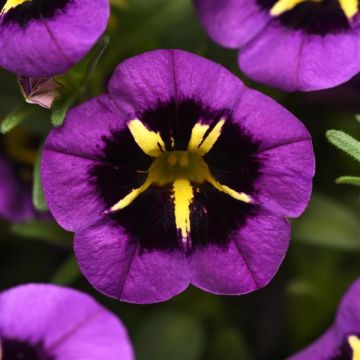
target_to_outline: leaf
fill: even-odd
[[[52,109],[51,118],[51,123],[52,123],[54,127],[60,127],[63,123],[65,119],[67,113],[70,108],[74,103],[75,102],[78,95],[77,92],[75,95],[73,94],[67,97],[64,97],[60,100],[55,103]]]
[[[33,221],[22,223],[15,223],[11,225],[10,231],[14,234],[22,237],[39,241],[43,241],[62,246],[72,246],[72,234],[65,231],[57,225],[54,221],[48,220],[39,220],[37,221]]]
[[[326,134],[327,137],[330,142],[331,143],[357,160],[360,161],[360,142],[355,139],[349,135],[341,131],[335,130],[329,130]]]
[[[72,93],[65,96],[59,101],[54,104],[53,109],[51,115],[51,121],[54,127],[60,127],[63,123],[65,119],[67,113],[72,106],[80,95],[85,92],[89,84],[91,78],[99,61],[106,49],[109,44],[109,37],[103,36],[98,42],[91,53],[89,62],[83,78],[80,82],[82,85]]]
[[[298,220],[294,221],[293,232],[293,236],[296,241],[318,246],[334,248],[341,250],[360,250],[360,224],[358,216],[354,214],[351,210],[330,198],[316,194],[313,198],[305,214]]]
[[[357,114],[356,113],[355,118],[360,124],[360,114]]]
[[[32,111],[33,109],[25,104],[23,104],[17,109],[12,112],[4,118],[1,124],[0,130],[2,134],[6,134],[7,133],[24,121],[27,117]]]
[[[79,267],[75,258],[73,255],[70,255],[64,262],[58,270],[57,270],[52,279],[51,282],[52,283],[60,285],[71,285],[80,277],[81,273]]]
[[[337,184],[346,184],[351,185],[360,186],[360,177],[352,176],[343,176],[336,179],[336,181]]]
[[[36,157],[34,166],[33,185],[32,198],[35,209],[41,212],[45,212],[48,211],[48,208],[43,189],[41,181],[41,171],[40,167],[41,163],[41,158],[43,147],[44,146],[41,146],[38,151]]]
[[[145,322],[136,337],[135,335],[135,347],[137,355],[137,360],[195,360],[199,359],[203,350],[204,340],[203,329],[200,323],[193,318],[185,314],[171,311],[153,313]]]

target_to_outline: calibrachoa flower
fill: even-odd
[[[63,127],[52,131],[46,141],[42,163],[42,179],[49,206],[56,219],[65,229],[76,232],[75,251],[82,271],[94,287],[108,295],[131,302],[146,303],[165,300],[184,290],[191,283],[210,292],[221,294],[241,294],[253,291],[267,284],[276,272],[287,250],[291,227],[285,217],[300,215],[308,203],[314,171],[314,160],[310,136],[304,127],[295,117],[269,98],[245,87],[239,79],[219,65],[190,53],[174,50],[158,50],[134,57],[118,66],[109,84],[108,93],[87,102],[70,111]]]
[[[0,0],[0,66],[7,70],[24,76],[37,77],[48,77],[62,73],[66,71],[86,54],[105,30],[109,16],[109,0]]]
[[[112,314],[86,294],[67,288],[52,285],[34,284],[29,284],[13,288],[0,294],[0,359],[5,360],[14,360],[18,359],[31,360],[94,360],[115,359],[128,360],[133,359],[132,348],[125,329],[121,322]]]
[[[341,301],[335,321],[333,325],[316,341],[307,348],[300,352],[289,358],[289,360],[356,360],[360,359],[360,279],[358,279],[350,288]]]
[[[212,38],[223,46],[240,49],[238,61],[243,72],[254,80],[286,90],[292,91],[297,90],[304,91],[328,88],[343,83],[360,71],[360,31],[358,1],[353,0],[227,0],[194,0],[195,6],[200,17],[202,23]]]
[[[32,191],[33,169],[36,153],[33,142],[34,138],[20,128],[17,128],[5,136],[1,136],[0,142],[0,217],[17,222],[30,220],[40,216],[35,210],[32,203]]]

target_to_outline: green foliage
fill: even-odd
[[[33,109],[33,107],[27,104],[23,104],[4,118],[1,124],[0,129],[0,130],[2,134],[6,134],[24,121],[25,121],[28,116],[32,113]]]
[[[198,360],[203,350],[204,342],[204,334],[201,325],[197,320],[182,313],[170,311],[159,311],[144,321],[134,340],[137,360]]]
[[[62,246],[71,246],[72,242],[72,234],[68,233],[58,226],[54,221],[50,220],[39,220],[35,221],[31,221],[23,223],[16,223],[12,224],[10,229],[12,233],[18,236],[38,241],[44,241],[48,243],[57,245]]]
[[[47,204],[43,190],[41,180],[41,173],[40,169],[41,161],[41,156],[43,148],[42,145],[38,150],[37,155],[35,161],[33,175],[33,190],[32,194],[33,204],[36,210],[41,211],[39,212],[44,212],[48,211],[48,207]]]
[[[336,181],[337,184],[347,184],[356,186],[360,186],[360,177],[352,176],[343,176],[336,179]]]
[[[349,135],[341,131],[335,130],[329,130],[326,135],[328,139],[331,143],[357,160],[360,161],[360,142],[355,139]]]
[[[358,215],[352,212],[349,208],[344,206],[340,203],[330,198],[318,194],[314,194],[310,204],[304,215],[298,220],[294,222],[293,233],[293,240],[304,243],[329,248],[335,248],[344,251],[360,251],[360,224]]]
[[[68,286],[73,284],[81,275],[79,267],[75,258],[74,255],[69,255],[69,256],[58,269],[54,275],[51,281],[53,283],[60,285],[66,285]]]

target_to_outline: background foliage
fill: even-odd
[[[287,94],[249,82],[237,69],[236,51],[223,49],[210,41],[200,26],[189,0],[112,0],[112,15],[107,34],[111,41],[92,73],[88,71],[94,57],[94,52],[59,80],[66,85],[62,100],[58,102],[52,114],[48,111],[32,105],[25,106],[13,75],[0,70],[0,116],[5,119],[1,130],[7,130],[21,121],[20,127],[30,133],[45,136],[53,124],[59,125],[67,108],[73,103],[87,99],[104,91],[108,80],[115,66],[128,57],[154,48],[179,48],[194,52],[220,63],[241,77],[249,86],[259,89],[277,100],[301,119],[312,133],[317,160],[317,169],[312,200],[308,210],[300,219],[293,221],[293,236],[288,254],[276,277],[269,286],[255,293],[240,297],[227,297],[217,296],[191,288],[167,303],[142,306],[122,303],[109,299],[93,290],[79,272],[72,254],[72,235],[65,232],[50,220],[18,224],[13,224],[0,220],[0,273],[2,289],[29,282],[51,282],[74,287],[90,293],[122,318],[128,328],[135,347],[138,360],[255,359],[283,359],[315,339],[331,322],[341,295],[360,272],[360,259],[359,188],[334,182],[342,175],[360,176],[359,163],[329,143],[325,136],[327,129],[337,129],[360,139],[360,124],[355,118],[355,114],[360,112],[360,78],[355,78],[348,83],[337,88],[319,92]],[[47,206],[41,199],[41,188],[35,188],[34,199],[40,209]],[[333,131],[329,136],[330,140],[340,146],[336,135]]]

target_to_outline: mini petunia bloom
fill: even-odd
[[[72,289],[53,285],[37,284],[29,284],[16,287],[0,293],[0,359],[5,360],[95,360],[114,359],[129,360],[133,359],[133,351],[126,330],[117,317],[104,308],[88,295]]]
[[[278,270],[287,250],[291,229],[286,218],[299,216],[309,201],[314,170],[314,158],[310,136],[300,121],[268,97],[249,89],[235,76],[221,66],[208,60],[180,50],[158,50],[131,58],[118,66],[109,83],[108,92],[71,110],[61,128],[52,130],[46,141],[42,161],[42,176],[45,194],[51,211],[58,223],[66,229],[75,232],[75,253],[82,271],[94,287],[107,295],[130,302],[145,303],[164,301],[181,292],[190,284],[217,294],[244,294],[265,286]]]
[[[288,91],[305,91],[329,88],[344,83],[360,71],[360,22],[358,0],[198,0],[194,0],[196,10],[204,27],[214,41],[226,47],[240,49],[238,59],[240,69],[248,76],[256,81]]]
[[[344,296],[340,304],[334,323],[321,337],[308,347],[291,357],[287,360],[356,360],[360,359],[360,279],[357,279]]]
[[[109,16],[109,0],[0,0],[0,66],[7,70],[23,76],[34,77],[49,77],[66,72],[69,68],[82,59],[96,42],[105,30]]]

